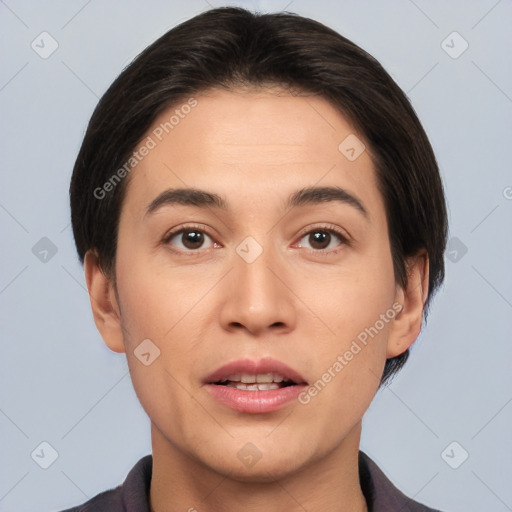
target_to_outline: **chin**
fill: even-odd
[[[238,459],[235,463],[233,460],[225,461],[217,467],[212,467],[213,470],[222,474],[228,475],[231,480],[247,483],[269,483],[286,477],[300,471],[305,462],[302,464],[295,460],[293,464],[289,462],[289,457],[284,458],[276,457],[271,461],[267,456],[265,461],[263,457],[251,467],[249,466],[245,467]]]
[[[195,456],[208,468],[220,474],[229,475],[230,479],[242,482],[267,483],[283,478],[298,472],[310,463],[315,453],[307,453],[302,443],[276,446],[265,442],[264,438],[253,442],[249,441],[245,442],[235,441],[229,446],[216,444],[216,450],[205,453],[196,452]]]

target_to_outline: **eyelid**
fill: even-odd
[[[184,226],[174,227],[166,231],[166,232],[161,240],[165,243],[169,243],[169,242],[173,237],[182,232],[186,230],[191,230],[196,229],[199,231],[204,231],[204,230],[203,226],[197,225],[188,225]]]
[[[342,238],[348,241],[352,239],[351,235],[344,229],[336,225],[332,224],[327,224],[319,223],[317,224],[310,225],[301,230],[298,237],[302,238],[303,236],[312,232],[316,230],[320,231],[322,230],[335,233]]]
[[[213,244],[221,245],[209,231],[209,229],[206,225],[198,224],[190,224],[186,225],[183,225],[179,227],[171,228],[163,237],[161,243],[168,246],[175,252],[182,254],[186,253],[193,254],[210,249],[210,248],[205,249],[201,249],[189,250],[186,251],[173,247],[170,242],[176,236],[186,231],[193,231],[195,230],[200,232],[207,236],[212,240]]]
[[[298,240],[293,244],[296,245],[303,238],[307,235],[313,232],[318,231],[324,231],[333,234],[339,238],[341,242],[340,246],[341,245],[351,246],[353,241],[349,233],[344,230],[338,226],[330,224],[322,224],[314,226],[309,226],[301,231],[296,240]],[[328,254],[337,252],[340,249],[313,249],[305,248],[308,250],[316,254],[320,254],[324,253]]]

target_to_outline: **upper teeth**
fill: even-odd
[[[279,374],[275,373],[259,374],[255,375],[255,374],[238,373],[226,377],[221,381],[223,382],[227,381],[247,383],[254,383],[289,382],[289,379],[286,378]]]

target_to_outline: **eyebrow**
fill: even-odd
[[[157,196],[148,206],[146,210],[146,215],[152,214],[164,206],[180,205],[193,206],[204,208],[214,208],[227,211],[229,208],[227,201],[217,194],[194,188],[178,188],[176,189],[167,189]],[[301,189],[293,193],[288,199],[286,203],[286,209],[302,206],[330,202],[340,202],[353,207],[359,211],[364,217],[368,218],[368,213],[361,200],[351,193],[340,187],[329,187],[310,187]]]

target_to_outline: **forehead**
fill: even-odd
[[[198,158],[210,153],[222,154],[226,162],[237,161],[240,154],[249,152],[253,158],[248,164],[262,162],[269,164],[272,158],[277,158],[276,165],[284,161],[292,160],[295,155],[303,156],[309,151],[323,147],[322,154],[315,155],[318,160],[334,160],[333,156],[337,157],[339,138],[355,132],[349,124],[325,99],[315,96],[293,96],[278,88],[258,90],[237,89],[230,91],[214,89],[196,96],[197,105],[174,126],[163,136],[172,134],[176,144],[196,145],[201,148],[201,152],[194,155]],[[170,118],[169,113],[184,110],[189,100],[185,99],[157,118],[150,132],[161,129],[165,131],[166,123]],[[188,137],[193,130],[194,136],[192,142]]]
[[[213,89],[183,100],[169,108],[157,117],[139,147],[146,145],[151,147],[130,176],[130,183],[125,201],[146,202],[167,187],[191,187],[210,190],[235,201],[259,201],[282,194],[287,196],[302,187],[323,186],[342,186],[364,197],[369,202],[381,207],[381,198],[377,188],[373,162],[361,135],[357,133],[343,115],[326,100],[317,96],[295,96],[278,89],[251,90],[237,89],[230,91]]]

